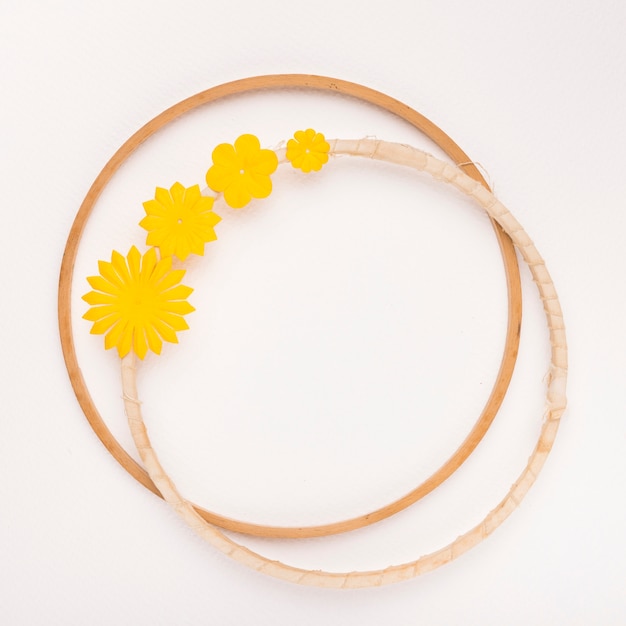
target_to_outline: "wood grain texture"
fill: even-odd
[[[116,152],[97,177],[79,209],[68,238],[60,271],[58,309],[60,335],[65,362],[74,391],[88,421],[109,452],[138,481],[157,495],[162,495],[147,471],[127,453],[112,434],[98,412],[82,375],[74,346],[71,318],[71,297],[74,265],[84,228],[102,191],[126,159],[149,137],[187,112],[229,96],[261,90],[295,88],[335,92],[375,105],[407,121],[433,141],[479,185],[488,190],[487,184],[467,154],[446,134],[429,120],[410,107],[386,95],[358,84],[321,76],[293,74],[254,77],[227,83],[204,91],[182,101],[158,115],[139,130]],[[510,238],[496,222],[492,221],[504,263],[508,294],[508,319],[504,352],[492,391],[474,426],[455,452],[425,481],[399,499],[370,513],[350,519],[324,525],[290,527],[262,525],[228,518],[195,505],[196,510],[203,519],[213,524],[230,530],[259,536],[291,538],[322,536],[354,530],[379,521],[404,509],[429,493],[456,471],[474,450],[493,422],[506,393],[513,373],[519,346],[522,312],[521,286],[515,250]]]

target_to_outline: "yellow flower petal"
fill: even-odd
[[[153,216],[151,217],[161,218],[166,215],[170,206],[161,203],[155,199],[144,202],[143,206],[147,216]]]
[[[224,199],[230,207],[235,209],[242,208],[250,202],[252,198],[252,196],[247,186],[241,183],[233,184],[227,187],[224,192]]]
[[[272,188],[272,183],[269,177],[252,173],[246,176],[246,183],[249,191],[252,196],[258,198],[264,198],[270,195]]]
[[[190,239],[191,253],[201,256],[204,255],[204,244],[205,242],[201,240],[198,236],[191,236]]]
[[[191,252],[191,247],[187,238],[183,238],[181,237],[178,241],[175,249],[175,253],[178,258],[184,261],[188,257]]]
[[[112,263],[103,261],[98,261],[98,270],[101,276],[105,278],[109,282],[117,287],[121,287],[123,284],[123,282],[115,270]]]
[[[137,281],[139,279],[140,269],[141,256],[137,248],[133,246],[130,251],[127,257],[129,270],[130,270],[130,275],[133,281]]]
[[[151,277],[151,281],[156,284],[158,282],[170,272],[172,264],[172,256],[166,256],[161,259],[157,264],[152,273]],[[185,270],[176,270],[178,272]]]
[[[162,227],[163,217],[152,214],[149,214],[138,223],[143,228],[148,231],[154,231]],[[149,233],[148,238],[154,233],[150,232]]]
[[[185,300],[193,291],[193,289],[185,285],[178,285],[162,293],[162,299],[168,301]],[[159,286],[160,289],[162,282]]]
[[[177,338],[174,330],[169,326],[160,320],[158,319],[154,319],[152,326],[164,340],[173,343],[179,343]]]
[[[122,283],[127,284],[131,282],[131,278],[126,260],[119,252],[113,251],[111,259],[111,263],[114,269]]]
[[[156,354],[160,354],[162,349],[162,341],[158,334],[153,327],[148,325],[145,329],[146,335],[147,340],[149,349]]]
[[[93,307],[83,315],[83,319],[96,322],[106,317],[113,315],[117,315],[119,317],[115,304],[109,304],[107,305],[97,306]],[[95,334],[103,334],[100,332],[95,332]]]
[[[183,278],[186,272],[183,268],[178,270],[172,270],[167,273],[164,277],[157,281],[158,283],[158,287],[161,292],[164,292],[180,282]]]
[[[120,319],[110,330],[105,337],[105,349],[111,349],[117,345],[128,323],[126,320]]]
[[[199,185],[194,185],[186,189],[184,200],[187,205],[191,208],[195,207],[196,205],[200,206],[207,201],[212,205],[214,199],[207,197],[202,197],[200,190]]]
[[[170,189],[171,200],[173,205],[180,205],[184,202],[185,196],[185,187],[177,181]]]
[[[171,196],[167,189],[157,187],[155,193],[155,198],[156,202],[163,206],[166,209],[171,208],[172,204]]]
[[[116,305],[102,305],[100,306],[93,306],[82,316],[85,320],[94,322],[112,314],[115,311],[114,306]]]
[[[161,311],[159,315],[159,319],[176,331],[187,330],[189,327],[187,323],[184,318],[179,315],[172,313]]]
[[[166,233],[161,239],[160,241],[152,240],[146,242],[159,247],[161,253],[164,258],[170,257],[170,258],[174,255],[176,247],[176,238],[174,234],[170,232],[165,231]]]
[[[102,276],[94,276],[86,278],[92,288],[101,291],[111,294],[117,293],[119,289],[119,286],[113,284]]]
[[[117,344],[117,348],[119,357],[122,358],[126,356],[130,351],[132,345],[134,330],[134,325],[128,324],[124,329],[120,338]]]
[[[254,173],[260,175],[268,176],[273,173],[274,173],[278,166],[278,159],[275,153],[270,150],[265,149],[259,151],[250,161],[249,169]]]
[[[260,150],[260,143],[257,137],[251,134],[242,134],[234,141],[234,148],[237,154],[243,156],[253,155]]]
[[[119,316],[115,315],[108,315],[108,316],[94,323],[91,330],[91,334],[103,334],[109,330],[119,319]]]
[[[233,167],[240,168],[241,164],[239,160],[234,146],[224,143],[216,146],[212,153],[212,157],[213,163],[217,166],[222,166],[225,168],[229,169]]]
[[[172,301],[161,305],[161,311],[165,311],[178,314],[180,315],[184,315],[195,311],[194,307],[186,301]]]
[[[139,358],[143,359],[147,352],[148,346],[145,335],[143,329],[136,329],[134,333],[133,345],[133,349]]]
[[[108,293],[103,293],[92,291],[81,297],[88,304],[93,305],[97,305],[108,304],[111,302],[115,301],[115,296]]]
[[[237,181],[240,175],[241,167],[237,166],[228,167],[221,165],[214,165],[207,171],[206,178],[207,185],[215,192],[224,192],[232,184]]]
[[[330,149],[330,144],[324,139],[324,135],[318,133],[315,137],[312,143],[312,147],[314,152],[327,153]]]

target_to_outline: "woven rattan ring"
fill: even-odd
[[[59,288],[59,321],[62,346],[69,376],[77,398],[91,426],[111,454],[132,476],[162,498],[162,486],[157,486],[150,476],[122,447],[112,434],[98,412],[80,370],[74,345],[71,318],[71,295],[74,264],[84,228],[100,194],[118,169],[140,144],[160,129],[188,111],[228,96],[266,89],[301,88],[338,92],[375,105],[407,121],[433,141],[462,168],[468,176],[483,188],[488,189],[486,183],[467,155],[441,130],[420,114],[406,105],[381,93],[357,84],[319,76],[290,74],[254,77],[225,84],[202,92],[175,105],[152,120],[131,137],[116,153],[99,174],[81,205],[68,238],[61,269]],[[194,509],[200,518],[222,528],[258,536],[289,538],[322,536],[354,530],[384,519],[406,508],[436,488],[458,469],[476,447],[487,431],[500,407],[511,379],[518,351],[521,322],[521,291],[518,264],[511,239],[492,217],[492,221],[504,263],[508,292],[508,322],[504,352],[494,386],[485,406],[468,435],[451,455],[429,478],[401,498],[372,512],[350,519],[324,525],[290,527],[261,525],[227,518],[194,505]]]
[[[551,357],[547,388],[547,405],[543,424],[537,444],[526,466],[501,502],[477,525],[440,550],[401,565],[373,571],[358,571],[339,573],[297,568],[264,557],[242,546],[202,518],[188,501],[182,497],[160,463],[151,445],[141,413],[136,384],[135,356],[132,352],[122,360],[122,380],[125,404],[130,430],[145,467],[166,500],[181,517],[204,539],[232,558],[258,571],[294,583],[327,587],[349,588],[375,586],[396,582],[418,575],[447,563],[483,540],[516,508],[535,480],[553,444],[566,403],[567,351],[562,314],[554,286],[543,261],[529,237],[513,216],[487,189],[455,167],[410,146],[366,139],[362,140],[336,140],[330,142],[330,154],[366,157],[410,167],[451,185],[474,200],[506,230],[528,265],[542,300],[550,333]]]

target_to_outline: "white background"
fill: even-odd
[[[388,2],[367,6],[360,2],[112,2],[4,2],[0,8],[2,239],[2,417],[0,421],[0,621],[4,624],[622,624],[626,619],[624,355],[626,351],[624,269],[626,101],[624,31],[626,10],[620,2]],[[328,75],[361,83],[407,102],[443,128],[485,169],[498,195],[520,220],[545,258],[561,297],[570,345],[569,407],[545,469],[519,509],[488,540],[453,563],[420,578],[387,588],[340,592],[292,586],[247,570],[204,545],[157,499],[124,474],[92,433],[70,388],[58,339],[56,308],[58,273],[67,235],[82,199],[105,162],[134,131],[165,108],[203,89],[245,76],[290,72]],[[225,514],[267,522],[316,523],[364,512],[403,494],[437,465],[470,427],[491,385],[502,347],[504,289],[498,252],[486,219],[459,197],[390,168],[336,159],[314,180],[280,169],[271,199],[241,212],[224,212],[215,246],[190,264],[187,282],[195,287],[190,329],[159,358],[148,358],[140,380],[155,446],[185,493]],[[126,446],[116,358],[88,334],[80,298],[97,259],[141,242],[141,204],[161,185],[202,183],[213,145],[255,131],[270,148],[298,128],[314,125],[329,136],[386,138],[433,148],[405,125],[358,103],[316,95],[279,93],[233,100],[190,116],[141,149],[99,201],[77,259],[74,315],[79,358],[97,405]],[[472,459],[438,492],[396,518],[349,536],[297,543],[241,539],[267,554],[306,567],[347,570],[405,562],[456,537],[493,508],[525,464],[541,420],[546,337],[533,285],[524,270],[525,322],[519,368],[501,414]]]

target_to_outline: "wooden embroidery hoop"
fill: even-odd
[[[71,318],[71,296],[74,265],[84,228],[102,191],[122,164],[144,141],[175,119],[192,110],[225,97],[259,90],[293,88],[303,88],[340,93],[377,106],[407,121],[433,141],[470,177],[488,189],[486,182],[470,159],[451,138],[426,118],[408,106],[386,95],[358,84],[327,77],[297,74],[252,77],[224,84],[199,93],[173,106],[154,118],[133,135],[113,156],[94,181],[77,214],[68,237],[60,272],[58,312],[61,341],[66,365],[75,394],[92,428],[115,459],[138,481],[157,495],[163,497],[148,474],[124,449],[114,437],[98,412],[81,373],[74,345]],[[252,535],[280,538],[298,538],[324,536],[354,530],[384,519],[406,508],[432,491],[456,471],[474,450],[489,428],[502,403],[511,379],[518,351],[521,326],[521,289],[518,265],[512,240],[492,218],[504,264],[508,290],[508,318],[505,348],[495,384],[485,406],[473,428],[455,452],[429,478],[403,497],[370,513],[331,524],[291,527],[260,525],[228,518],[194,505],[195,510],[204,520],[222,528]]]

